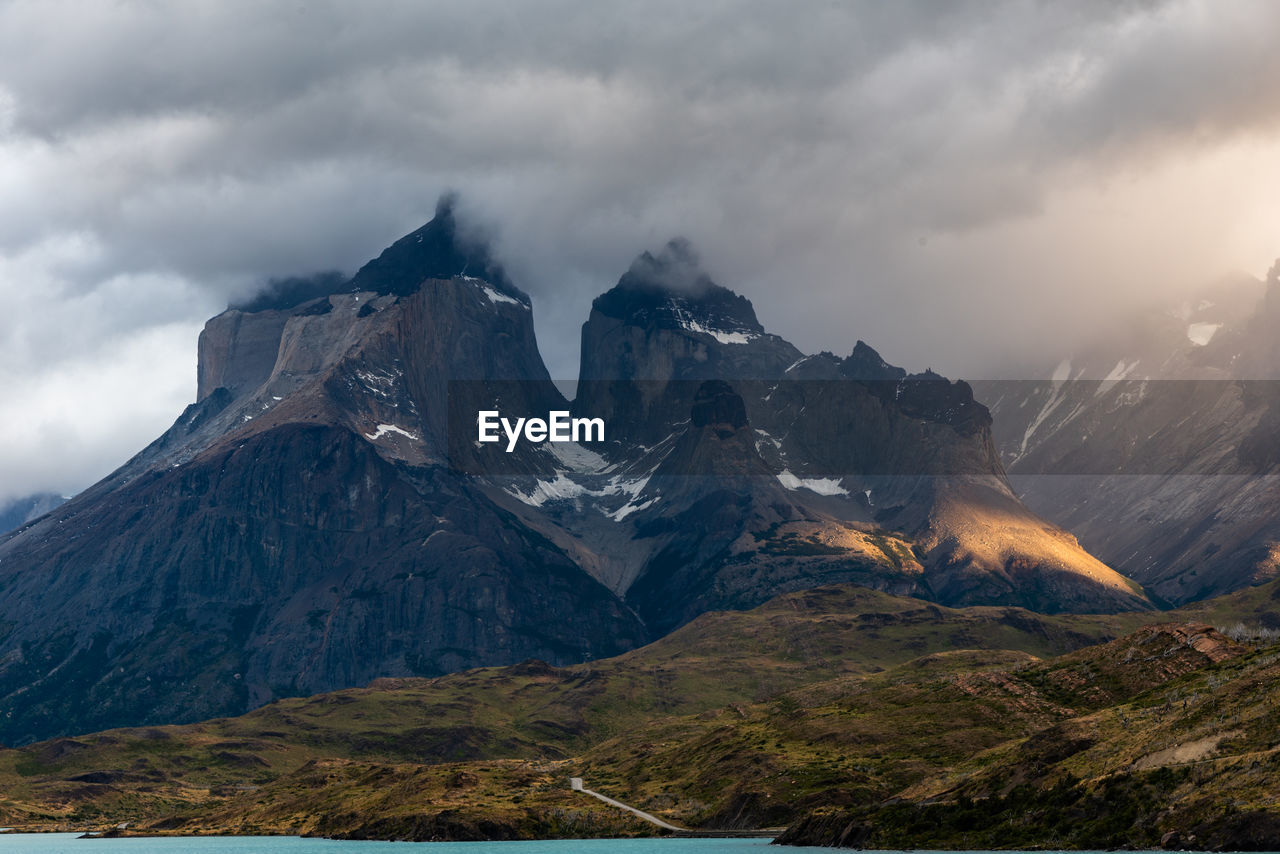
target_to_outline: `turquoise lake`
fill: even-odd
[[[79,839],[77,833],[61,834],[0,834],[0,854],[390,854],[422,847],[434,854],[623,854],[776,854],[825,851],[833,849],[792,847],[768,849],[769,839],[707,838],[519,841],[509,842],[426,842],[342,841],[293,837],[181,837],[102,839]],[[1041,851],[1034,854],[1102,854],[1098,852],[1063,852]],[[968,854],[1029,854],[1025,852],[964,852]],[[917,850],[910,854],[955,854]]]
[[[433,854],[549,854],[785,854],[789,851],[833,851],[828,848],[766,848],[768,839],[564,839],[535,842],[356,842],[327,839],[303,839],[297,836],[170,836],[147,839],[78,839],[78,834],[0,834],[0,854],[389,854],[421,848]],[[1037,851],[1034,854],[1104,854],[1100,851]],[[1032,854],[1027,851],[965,851],[965,854]],[[952,851],[912,850],[910,854],[956,854]]]
[[[571,840],[497,842],[439,842],[421,843],[366,841],[341,841],[292,837],[175,837],[151,838],[79,839],[77,833],[62,834],[0,834],[0,854],[388,854],[418,847],[428,848],[434,854],[479,854],[492,851],[496,854],[766,854],[769,839],[651,839]]]

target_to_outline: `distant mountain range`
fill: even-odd
[[[560,665],[614,655],[665,634],[710,609],[753,607],[781,592],[847,582],[951,605],[1018,605],[1044,612],[1101,612],[1152,608],[1141,587],[1087,553],[1072,536],[1026,509],[1005,480],[988,413],[966,384],[892,367],[861,341],[847,357],[805,354],[761,326],[749,301],[709,280],[681,240],[637,259],[616,286],[596,299],[584,327],[579,395],[567,402],[551,381],[537,349],[528,296],[513,284],[486,249],[462,239],[447,198],[431,222],[395,243],[350,279],[297,280],[211,319],[200,336],[197,398],[168,431],[117,471],[48,515],[0,539],[0,741],[10,744],[121,725],[181,722],[246,711],[275,698],[361,685],[379,676],[429,676],[534,657]],[[523,444],[511,451],[476,441],[476,416],[485,409],[531,418],[560,410],[605,421],[604,442]]]
[[[0,505],[0,534],[9,532],[51,511],[68,500],[59,494],[43,492],[15,499]]]
[[[1062,359],[1047,382],[975,382],[977,396],[992,408],[995,440],[1019,494],[1036,512],[1070,529],[1098,557],[1142,583],[1160,601],[1178,605],[1268,581],[1280,573],[1280,387],[1280,261],[1264,282],[1244,277],[1225,281],[1188,303],[1134,318],[1128,330],[1102,338],[1087,350]]]

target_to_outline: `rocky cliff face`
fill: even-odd
[[[455,244],[451,210],[443,208],[432,223],[385,254],[336,293],[294,305],[230,311],[212,320],[201,337],[199,398],[164,435],[113,475],[52,514],[0,541],[0,709],[4,710],[0,739],[8,743],[129,723],[162,723],[241,711],[281,695],[307,694],[391,675],[427,675],[530,658],[567,662],[615,654],[649,639],[632,610],[551,542],[523,525],[445,464],[449,379],[471,375],[512,379],[523,398],[507,402],[533,411],[564,403],[549,381],[536,349],[527,298],[495,274],[495,281],[464,275],[469,255]],[[435,276],[406,287],[384,271],[404,269]]]
[[[1090,551],[1139,581],[1162,600],[1178,605],[1269,580],[1280,571],[1280,520],[1273,511],[1280,499],[1280,411],[1280,356],[1274,332],[1280,322],[1280,265],[1276,265],[1265,283],[1246,279],[1221,283],[1190,303],[1133,320],[1128,331],[1099,342],[1086,353],[1061,360],[1049,381],[981,383],[978,391],[995,413],[995,437],[1016,488],[1032,509],[1076,532]]]
[[[686,245],[674,241],[659,256],[642,255],[614,288],[597,299],[585,324],[577,412],[601,416],[617,427],[595,463],[561,465],[554,480],[507,486],[508,493],[538,509],[538,523],[552,538],[573,540],[584,564],[636,609],[654,631],[666,631],[706,609],[751,607],[779,591],[849,581],[953,604],[1015,603],[1043,610],[1109,610],[1150,607],[1139,587],[1084,552],[1070,535],[1038,519],[1017,500],[1005,480],[990,432],[991,418],[966,385],[929,373],[914,376],[887,364],[863,341],[844,359],[826,353],[806,357],[787,342],[764,331],[748,301],[709,280]]]
[[[989,415],[963,383],[896,370],[860,341],[849,357],[807,356],[764,330],[747,300],[709,281],[683,242],[638,260],[617,286],[598,299],[583,330],[582,384],[573,411],[607,422],[606,443],[523,444],[513,452],[476,441],[476,413],[483,408],[526,417],[570,407],[550,381],[536,348],[529,302],[481,248],[462,239],[447,200],[432,222],[397,242],[348,281],[311,281],[275,290],[211,320],[200,338],[198,398],[167,432],[119,470],[56,511],[0,540],[0,740],[9,743],[118,725],[182,721],[239,712],[273,698],[361,684],[379,676],[426,675],[535,657],[559,664],[611,655],[639,645],[709,609],[751,607],[779,592],[847,581],[950,603],[1011,603],[1052,611],[1148,608],[1140,589],[1088,556],[1069,536],[1032,515],[1010,492],[992,444]]]
[[[748,300],[712,282],[699,268],[696,256],[685,241],[674,240],[656,257],[646,252],[637,259],[615,287],[596,299],[582,331],[582,354],[576,410],[606,417],[615,427],[611,437],[622,443],[654,444],[670,434],[673,413],[686,418],[700,381],[714,379],[750,380],[776,378],[803,356],[792,344],[765,332]]]

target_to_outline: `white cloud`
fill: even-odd
[[[5,393],[0,401],[0,502],[41,489],[72,494],[115,469],[170,425],[183,406],[194,398],[195,354],[193,344],[199,328],[186,322],[147,327],[94,348],[27,371],[4,370],[0,375]]]

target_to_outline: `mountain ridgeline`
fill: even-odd
[[[431,222],[398,241],[351,277],[289,282],[208,321],[199,341],[198,396],[168,431],[114,473],[53,512],[0,539],[0,741],[10,744],[115,726],[180,722],[243,712],[276,698],[362,685],[383,676],[427,676],[536,658],[562,665],[615,655],[663,635],[708,610],[751,608],[782,592],[846,582],[952,605],[1005,603],[1053,613],[1151,608],[1141,588],[1084,552],[1071,536],[1027,511],[1008,486],[992,439],[990,415],[965,384],[893,368],[861,341],[848,356],[806,355],[762,327],[749,301],[712,282],[683,241],[640,257],[614,288],[597,299],[584,326],[580,391],[571,403],[553,385],[536,348],[529,297],[512,283],[485,248],[461,237],[450,200],[444,199]],[[564,409],[606,421],[608,442],[525,444],[512,453],[474,442],[477,412],[490,409],[527,417]]]

